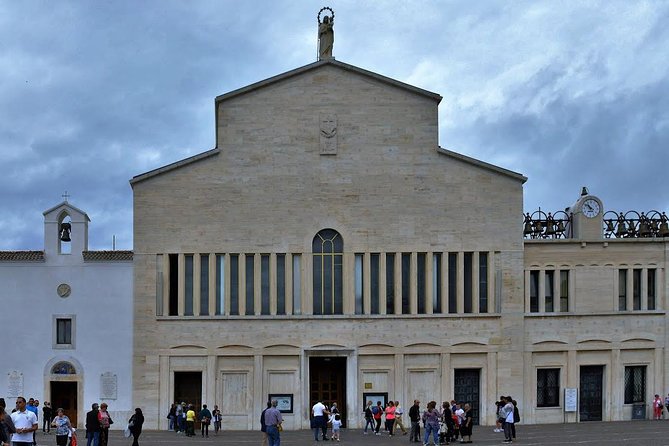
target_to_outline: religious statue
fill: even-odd
[[[334,20],[334,13],[332,9],[328,7],[324,7],[319,11],[318,18],[319,27],[318,31],[319,39],[319,45],[318,60],[327,59],[333,58],[332,54],[334,39],[334,32],[333,28]],[[321,23],[320,15],[326,9],[331,12],[331,17],[327,15],[323,17],[323,21]]]

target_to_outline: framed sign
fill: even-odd
[[[564,388],[565,395],[564,396],[565,412],[577,412],[578,404],[578,389],[574,388]]]
[[[379,401],[381,402],[382,406],[384,409],[388,400],[388,393],[378,392],[370,392],[368,393],[363,393],[363,403],[362,405],[363,409],[366,408],[367,402],[370,401],[372,402],[372,406],[376,406]]]
[[[293,413],[293,394],[268,394],[268,401],[277,400],[277,409],[282,413]]]

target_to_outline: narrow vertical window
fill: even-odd
[[[442,284],[441,269],[442,253],[434,253],[433,255],[432,298],[432,312],[436,314],[437,313],[441,313],[441,300],[442,302],[441,290]]]
[[[473,253],[469,252],[464,252],[464,311],[466,313],[472,313],[472,276],[473,272],[472,268],[473,258]]]
[[[569,312],[569,270],[560,270],[560,312]]]
[[[530,299],[530,312],[539,312],[539,299],[538,295],[539,281],[539,270],[531,270],[530,273],[530,281],[529,285],[530,289],[529,295]]]
[[[58,318],[60,319],[56,319],[57,345],[68,345],[72,344],[72,319],[68,318],[67,319],[63,318],[64,319]]]
[[[319,232],[314,238],[312,243],[313,263],[313,314],[343,314],[343,239],[337,231],[330,229],[326,229]]]
[[[401,253],[401,263],[402,269],[401,273],[402,283],[402,314],[410,314],[410,294],[411,286],[410,288],[411,274],[411,253]]]
[[[230,264],[230,315],[239,315],[239,254],[232,254],[229,256]]]
[[[169,315],[174,316],[178,315],[178,288],[179,284],[178,277],[178,254],[168,254],[169,262],[169,287],[168,291],[169,303]]]
[[[202,254],[200,258],[200,315],[209,315],[209,254]]]
[[[621,312],[627,310],[627,269],[619,269],[618,288],[618,308]]]
[[[163,306],[163,255],[159,253],[156,257],[156,316],[163,316],[164,309]]]
[[[656,269],[648,269],[647,274],[647,306],[648,310],[656,310]],[[669,410],[669,408],[666,409]]]
[[[379,293],[379,261],[380,257],[379,254],[370,254],[370,298],[371,302],[370,309],[371,314],[380,314],[380,307],[379,302],[380,298]]]
[[[457,313],[457,288],[458,290],[457,281],[458,257],[457,253],[452,252],[448,254],[448,313]]]
[[[633,272],[633,310],[641,310],[641,275],[642,269],[634,269]]]
[[[277,300],[277,314],[282,315],[286,315],[286,271],[285,266],[286,254],[276,254],[277,273],[276,271],[277,278],[276,283],[277,288],[276,292]]]
[[[544,286],[545,296],[545,312],[554,312],[554,270],[545,270],[545,282]]]
[[[488,313],[488,252],[480,252],[479,255],[479,313]]]
[[[184,315],[189,316],[193,316],[193,261],[193,255],[184,255],[185,263],[185,300]]]
[[[270,284],[269,275],[270,254],[262,254],[261,257],[261,315],[270,315]]]
[[[363,266],[364,254],[355,254],[354,262],[355,276],[355,314],[363,314],[363,301],[364,279],[364,271]]]
[[[626,366],[624,374],[624,404],[644,403],[646,400],[646,366]]]
[[[395,253],[387,253],[386,256],[386,314],[394,314],[395,312],[394,308],[395,298]]]
[[[301,254],[294,254],[292,257],[292,262],[293,266],[292,273],[292,288],[293,310],[293,314],[297,315],[301,314]]]
[[[559,407],[560,385],[560,369],[556,368],[552,368],[550,369],[537,369],[537,407]]]
[[[423,314],[427,313],[426,306],[426,254],[425,253],[417,253],[417,271],[416,275],[417,283],[417,310],[418,314]]]
[[[246,305],[245,311],[245,315],[255,315],[254,300],[254,258],[253,254],[246,254],[245,259],[245,286],[246,297],[245,301]]]
[[[216,315],[223,315],[225,312],[225,254],[217,254],[216,257]]]

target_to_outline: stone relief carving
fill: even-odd
[[[334,114],[320,114],[320,155],[336,155],[337,153],[338,134],[337,121],[337,116]]]

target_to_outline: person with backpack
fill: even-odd
[[[514,423],[514,406],[511,398],[507,396],[503,400],[505,404],[502,411],[505,420],[504,425],[504,431],[505,439],[502,443],[512,443],[513,441],[512,431]]]
[[[511,427],[512,434],[512,438],[515,442],[516,438],[516,424],[520,422],[520,414],[517,405],[517,401],[510,398],[510,396],[507,398],[511,399],[511,401],[514,407],[514,422],[512,426]]]
[[[372,401],[367,401],[367,404],[364,411],[365,425],[363,434],[367,434],[368,427],[371,427],[372,431],[374,431],[374,423],[372,409]]]
[[[379,429],[380,430],[382,414],[384,413],[384,409],[383,409],[381,401],[377,401],[377,405],[372,408],[372,412],[374,420],[376,425],[375,430],[375,435],[380,435]]]

